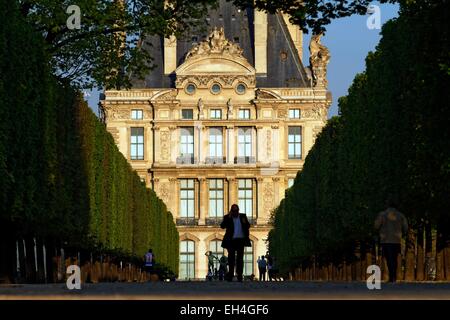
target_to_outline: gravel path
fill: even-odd
[[[104,299],[108,300],[115,299],[130,299],[134,300],[151,299],[215,300],[264,299],[276,300],[305,299],[424,299],[439,299],[450,300],[450,283],[402,283],[392,284],[382,283],[381,290],[368,290],[365,283],[361,282],[343,283],[315,282],[247,282],[241,283],[215,282],[183,282],[119,283],[82,284],[81,290],[68,290],[64,284],[35,285],[31,284],[17,285],[0,285],[0,300],[30,299],[34,300],[69,299]]]

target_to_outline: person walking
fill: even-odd
[[[267,263],[264,256],[261,256],[257,261],[259,272],[259,281],[266,281],[266,275]]]
[[[408,230],[408,223],[406,217],[399,211],[395,208],[396,206],[394,202],[391,199],[386,202],[387,209],[379,213],[374,223],[375,229],[379,231],[381,247],[382,247],[382,253],[386,260],[389,274],[389,282],[394,283],[396,282],[397,266],[397,261],[399,253],[401,253],[401,243],[402,235],[406,234]]]
[[[149,275],[152,273],[153,269],[154,261],[154,257],[155,257],[152,251],[152,249],[149,249],[147,253],[144,256],[144,268],[145,270],[148,274]]]
[[[228,214],[224,216],[220,226],[222,229],[226,229],[224,237],[221,246],[228,250],[228,258],[229,270],[226,276],[226,281],[233,281],[235,266],[236,270],[237,280],[242,283],[243,279],[243,255],[245,246],[250,247],[251,243],[249,237],[250,224],[245,214],[243,213],[239,213],[239,207],[237,204],[233,204]]]

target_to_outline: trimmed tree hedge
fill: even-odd
[[[449,74],[449,1],[422,1],[401,6],[399,18],[387,22],[383,27],[381,40],[375,52],[369,54],[366,60],[366,71],[356,76],[347,96],[339,99],[339,116],[332,118],[319,135],[314,146],[307,156],[303,170],[299,172],[292,187],[286,191],[286,197],[274,212],[274,227],[269,236],[271,253],[278,258],[280,268],[287,272],[313,260],[327,263],[349,261],[355,258],[355,249],[373,243],[377,236],[373,223],[377,214],[383,209],[387,198],[393,196],[399,204],[399,210],[405,213],[411,226],[406,245],[409,259],[424,260],[414,255],[423,247],[424,229],[428,230],[426,236],[429,256],[435,249],[438,277],[450,279],[450,210],[449,205],[450,185]],[[409,267],[416,265],[413,260],[406,262]],[[432,230],[436,231],[434,240]]]
[[[15,1],[1,0],[0,56],[0,228],[3,256],[9,247],[15,248],[15,241],[20,237],[36,237],[55,244],[81,248],[97,246],[110,250],[117,250],[141,257],[149,248],[153,249],[159,263],[165,265],[176,274],[178,269],[178,234],[171,214],[154,192],[146,187],[117,148],[112,137],[83,100],[81,94],[53,77],[44,52],[42,37],[34,32],[20,17]],[[11,267],[2,263],[2,271]]]

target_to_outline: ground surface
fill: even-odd
[[[255,282],[233,283],[215,281],[211,282],[183,282],[119,283],[82,284],[81,290],[68,290],[64,284],[34,285],[30,284],[16,285],[0,285],[0,300],[35,299],[125,299],[141,300],[146,299],[179,299],[212,300],[231,299],[235,300],[242,299],[270,300],[313,299],[437,299],[450,300],[450,283],[402,283],[392,284],[382,283],[381,290],[368,290],[364,282],[342,283],[314,282]]]

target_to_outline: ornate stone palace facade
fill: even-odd
[[[245,273],[258,275],[256,259],[267,252],[266,240],[271,227],[269,221],[272,209],[277,206],[303,164],[307,154],[326,121],[331,98],[326,88],[326,67],[329,57],[328,50],[320,44],[320,37],[312,37],[310,67],[304,68],[301,58],[302,33],[282,15],[267,15],[261,12],[241,11],[222,0],[220,9],[208,15],[210,29],[204,38],[190,37],[186,40],[148,38],[154,45],[147,48],[160,64],[145,80],[136,80],[134,90],[106,91],[100,107],[107,128],[114,138],[119,148],[142,179],[165,203],[174,216],[180,235],[180,279],[205,277],[207,273],[207,258],[204,253],[209,250],[220,257],[224,252],[220,245],[224,231],[218,226],[232,203],[237,203],[252,223],[251,236],[253,247],[245,249]]]

